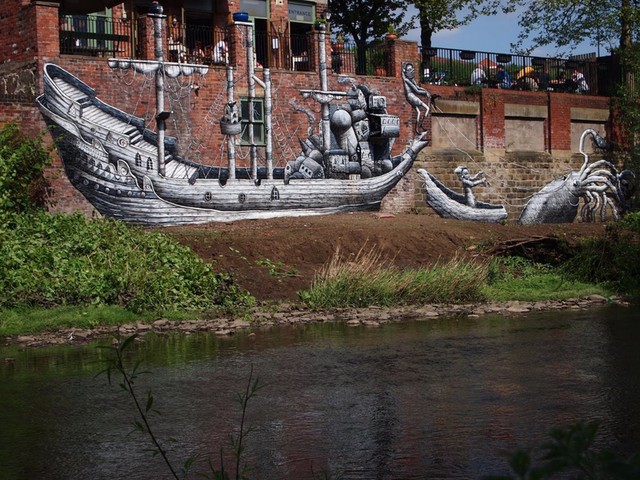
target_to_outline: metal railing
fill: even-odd
[[[74,15],[62,14],[59,19],[60,35],[60,54],[99,56],[131,56],[131,42],[132,34],[130,22],[102,15]]]
[[[603,67],[594,54],[585,55],[568,58],[553,58],[441,48],[431,48],[422,50],[422,82],[446,85],[473,86],[471,85],[534,91],[553,91],[592,94],[601,94],[599,74]],[[477,69],[482,70],[483,77]]]
[[[389,57],[388,48],[385,43],[378,41],[369,44],[365,50],[359,49],[355,43],[351,42],[333,42],[331,49],[331,68],[334,73],[345,74],[387,76],[391,75],[391,69],[389,63]]]
[[[620,66],[613,57],[598,58],[593,54],[563,58],[548,58],[532,56],[442,48],[422,49],[421,81],[428,83],[445,85],[503,87],[522,90],[572,92],[611,96],[615,85],[621,77]],[[132,39],[136,38],[134,22],[102,15],[78,15],[60,14],[60,50],[61,54],[100,56],[137,56]],[[225,64],[234,60],[229,58],[231,37],[226,29],[195,25],[169,24],[167,28],[167,58],[172,61],[213,64]],[[293,71],[314,71],[317,64],[314,33],[285,35],[257,31],[255,35],[255,55],[258,66]],[[340,74],[390,76],[392,72],[389,45],[382,41],[375,41],[360,50],[354,42],[332,42],[327,62],[333,72]],[[480,67],[485,76],[477,83],[474,71]],[[507,73],[511,83],[503,81],[504,75],[500,70]]]
[[[229,62],[229,45],[230,45],[228,33],[225,29],[206,26],[194,25],[171,24],[167,28],[167,37],[168,59],[171,61],[204,64],[225,64]]]
[[[310,71],[314,70],[315,63],[314,52],[314,38],[312,34],[293,34],[289,35],[281,34],[269,34],[266,32],[255,32],[256,62],[262,66],[274,69],[280,69],[292,71]]]

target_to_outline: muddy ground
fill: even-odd
[[[406,214],[390,215],[369,212],[322,216],[234,222],[226,224],[211,224],[186,228],[173,227],[162,230],[189,246],[206,261],[217,264],[220,270],[230,273],[236,284],[248,290],[260,301],[297,301],[297,292],[310,286],[317,271],[330,260],[339,247],[343,255],[354,257],[361,248],[378,247],[386,258],[396,266],[404,268],[426,266],[438,261],[464,256],[469,258],[482,259],[497,252],[524,253],[539,258],[560,260],[565,255],[564,244],[573,245],[581,238],[602,235],[606,227],[601,224],[572,224],[523,226],[515,224],[487,224],[443,219],[436,216],[420,214]]]

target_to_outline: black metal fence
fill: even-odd
[[[608,69],[607,63],[597,58],[595,54],[582,55],[569,58],[553,58],[441,48],[431,48],[422,50],[422,81],[434,84],[468,86],[472,85],[535,91],[552,91],[594,94],[603,94],[604,84],[600,81],[603,71]]]
[[[270,68],[294,71],[311,71],[315,69],[315,58],[313,57],[314,41],[313,33],[305,34],[271,34],[264,32],[255,32],[255,40],[256,60],[259,65]]]
[[[176,62],[183,62],[202,64],[225,64],[229,62],[229,50],[230,40],[225,29],[194,25],[172,24],[167,27],[168,43],[168,60]]]
[[[364,49],[358,48],[356,44],[352,42],[336,42],[332,44],[331,51],[331,68],[334,73],[343,74],[389,76],[391,72],[389,51],[387,45],[383,42],[377,41],[370,44]]]
[[[130,22],[123,20],[114,20],[111,16],[97,15],[72,15],[62,14],[59,19],[60,33],[60,52],[64,54],[98,56],[115,56],[119,54],[130,55],[131,49],[132,28]]]

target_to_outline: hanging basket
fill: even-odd
[[[233,20],[236,22],[248,22],[249,20],[249,14],[246,12],[235,12],[237,13],[233,13]]]
[[[476,55],[475,52],[471,51],[461,51],[459,54],[460,58],[463,60],[474,60]]]
[[[237,135],[241,133],[242,129],[242,123],[228,123],[221,119],[220,124],[221,133],[224,135]]]

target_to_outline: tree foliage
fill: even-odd
[[[583,0],[579,2],[572,0],[507,0],[503,7],[504,11],[520,10],[519,23],[520,31],[517,42],[511,46],[517,50],[526,53],[539,46],[554,45],[559,51],[570,50],[581,42],[589,41],[594,46],[599,45],[613,51],[619,48],[624,49],[631,46],[632,42],[638,38],[638,29],[640,13],[630,0]],[[528,46],[524,49],[525,41]]]
[[[189,310],[202,311],[218,308],[234,309],[253,303],[253,298],[235,286],[228,275],[214,272],[213,265],[206,263],[187,247],[160,233],[151,233],[109,218],[90,220],[77,213],[71,216],[62,214],[50,215],[43,211],[8,216],[0,226],[0,308],[51,307],[66,305],[118,305],[135,312]]]
[[[49,162],[49,155],[40,138],[32,139],[23,134],[15,123],[10,123],[3,126],[0,130],[0,213],[14,212],[18,213],[28,211],[45,205],[48,184],[44,176],[44,169]]]
[[[408,3],[400,0],[347,0],[343,1],[329,0],[329,6],[331,13],[331,24],[334,33],[341,33],[352,38],[358,46],[365,46],[374,39],[379,38],[388,32],[389,25],[393,26],[399,35],[405,34],[411,27],[411,22],[404,21]]]

